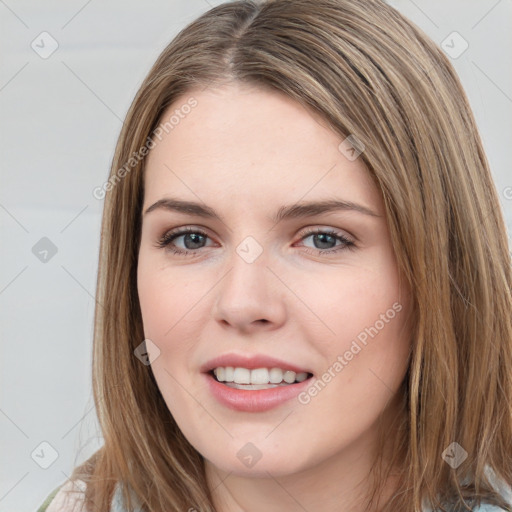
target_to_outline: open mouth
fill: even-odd
[[[258,356],[250,358],[233,355],[220,357],[203,365],[202,372],[206,379],[209,391],[220,404],[232,410],[239,412],[262,413],[284,405],[295,398],[298,394],[309,386],[310,381],[315,375],[302,366],[264,356]]]
[[[239,367],[218,367],[211,370],[209,373],[216,381],[230,388],[244,390],[258,390],[269,389],[277,387],[291,386],[295,384],[303,382],[314,375],[308,372],[296,372],[289,370],[285,370],[278,368],[263,368],[251,369]]]

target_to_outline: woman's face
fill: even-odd
[[[399,286],[397,269],[381,197],[356,149],[299,104],[279,93],[235,84],[212,90],[194,90],[178,99],[163,116],[163,123],[174,117],[153,141],[146,167],[142,233],[138,265],[138,292],[151,367],[166,404],[186,438],[214,467],[241,475],[291,475],[337,457],[357,459],[371,448],[379,418],[399,389],[407,368],[411,337],[406,322],[410,307],[408,290]],[[158,246],[165,236],[167,246]]]

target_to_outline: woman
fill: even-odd
[[[87,510],[208,511],[344,511],[511,510],[512,380],[511,266],[505,226],[483,148],[465,94],[447,58],[422,32],[381,0],[276,0],[266,2],[236,1],[213,8],[182,31],[160,55],[137,94],[120,135],[109,180],[99,192],[105,193],[94,344],[94,396],[105,445],[75,472],[46,511],[78,509],[83,501]]]

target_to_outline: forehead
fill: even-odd
[[[329,128],[321,117],[280,92],[233,84],[214,89],[192,90],[176,99],[162,116],[160,138],[152,137],[155,144],[148,156],[145,175],[145,205],[160,198],[167,193],[197,199],[253,201],[258,197],[288,203],[307,195],[307,199],[336,195],[341,195],[346,199],[362,202],[378,210],[380,203],[379,194],[361,158],[350,160],[338,147],[345,138]]]

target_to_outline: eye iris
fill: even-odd
[[[188,234],[184,235],[184,244],[187,249],[195,249],[200,247],[203,242],[204,244],[204,236],[200,234],[196,233],[190,233],[192,234]],[[187,245],[187,240],[192,241],[192,245],[191,247],[188,243]]]
[[[333,243],[335,245],[336,241],[335,237],[327,233],[319,233],[314,235],[314,240],[320,240],[320,246],[319,248],[317,243],[315,243],[315,247],[317,248],[324,249],[332,248],[332,245],[329,244]],[[327,243],[327,247],[323,245]]]

